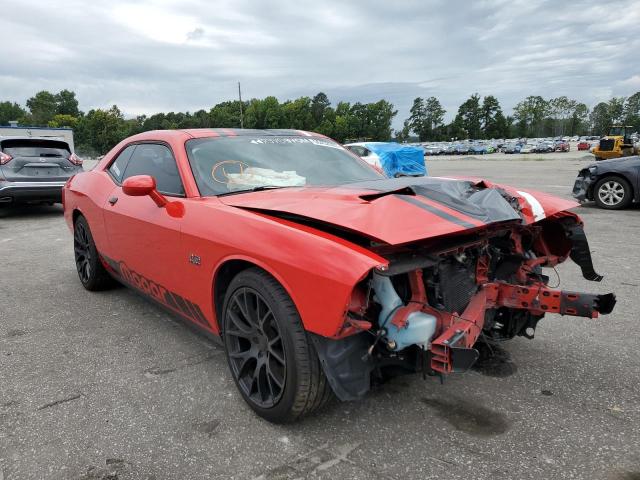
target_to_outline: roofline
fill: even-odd
[[[9,125],[0,125],[0,129],[4,128],[13,129],[19,129],[52,130],[73,131],[73,129],[69,127],[51,127],[31,126],[27,126],[19,125],[15,126]]]
[[[63,142],[64,143],[69,144],[69,141],[63,137],[31,136],[6,136],[0,135],[0,142],[7,140],[39,140]]]

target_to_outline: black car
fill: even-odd
[[[627,207],[634,201],[640,201],[640,156],[633,156],[607,160],[599,161],[580,171],[573,187],[573,196],[580,201],[594,200],[599,207],[606,209],[621,209]]]
[[[69,144],[64,141],[47,138],[25,137],[8,137],[0,139],[0,204],[17,203],[50,203],[61,202],[62,187],[71,176],[82,171],[82,160],[72,153]]]

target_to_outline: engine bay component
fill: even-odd
[[[375,294],[374,298],[382,307],[378,320],[380,328],[385,330],[384,338],[387,345],[391,350],[401,350],[411,345],[415,345],[423,349],[427,349],[436,329],[436,316],[420,311],[423,305],[414,301],[407,305],[399,297],[389,277],[384,277],[374,273],[372,283]]]

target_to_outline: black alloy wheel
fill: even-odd
[[[90,237],[85,222],[77,222],[75,227],[74,238],[74,249],[76,266],[80,280],[84,284],[88,283],[91,277],[91,262]]]
[[[77,272],[80,280],[85,289],[92,291],[102,290],[113,285],[114,281],[102,264],[93,239],[87,220],[82,216],[78,216],[74,224],[74,254]]]
[[[325,375],[311,337],[305,330],[296,307],[291,298],[279,282],[265,271],[255,267],[240,271],[228,285],[222,310],[221,327],[227,360],[235,383],[244,400],[259,416],[276,423],[292,422],[322,407],[334,394]]]
[[[286,356],[279,327],[271,309],[260,293],[245,286],[235,291],[231,297],[226,314],[229,320],[226,331],[228,352],[233,373],[242,392],[253,402],[260,407],[265,408],[273,407],[281,398],[286,383]]]

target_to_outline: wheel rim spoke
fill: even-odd
[[[82,223],[77,223],[74,233],[74,254],[76,263],[77,271],[82,282],[86,284],[89,280],[91,275],[91,261],[90,238],[88,232]]]
[[[238,332],[238,336],[242,336],[246,338],[250,338],[254,332],[254,329],[239,317],[236,312],[230,311],[228,313],[230,319],[237,330],[233,330],[234,332]]]
[[[610,181],[603,184],[598,191],[598,195],[601,201],[606,205],[613,206],[619,204],[623,200],[625,195],[625,191],[623,185],[615,181]]]
[[[279,400],[285,387],[286,372],[286,354],[278,325],[271,308],[264,298],[255,290],[249,287],[243,287],[233,293],[224,313],[224,333],[230,366],[239,387],[248,400],[263,408],[273,407]]]

